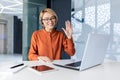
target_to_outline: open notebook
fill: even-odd
[[[68,63],[59,64],[59,63],[60,62],[56,63],[53,62],[54,65],[67,68],[73,69],[81,71],[95,66],[103,63],[104,59],[108,46],[110,38],[110,37],[109,35],[101,34],[96,34],[92,33],[88,35],[88,37],[85,48],[82,58],[82,60],[80,61],[73,62],[73,60],[71,64],[70,62]]]

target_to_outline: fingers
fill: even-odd
[[[52,60],[51,61],[48,57],[44,56],[40,56],[39,58],[38,56],[39,61],[47,62],[51,62]]]
[[[63,27],[62,29],[65,33],[66,35],[67,33],[67,32]]]
[[[71,24],[69,20],[67,20],[66,22],[65,20],[66,31],[70,30],[71,28],[72,30]],[[65,30],[65,29],[64,28],[64,30]]]
[[[71,24],[69,20],[67,20],[66,22],[65,20],[66,30],[67,30],[71,28]]]
[[[65,33],[68,39],[71,39],[72,35],[72,29],[71,24],[69,20],[65,21],[65,23],[66,29],[62,28],[62,29]]]

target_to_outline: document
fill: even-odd
[[[16,73],[21,70],[25,68],[26,67],[28,67],[26,65],[22,65],[21,66],[22,62],[1,62],[0,65],[0,74],[8,75]]]

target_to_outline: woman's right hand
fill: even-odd
[[[47,62],[51,62],[52,60],[46,56],[39,56],[38,59],[40,61]]]

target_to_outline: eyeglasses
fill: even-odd
[[[54,17],[50,17],[52,18],[47,18],[41,20],[48,22],[49,21],[55,21],[56,18]]]

